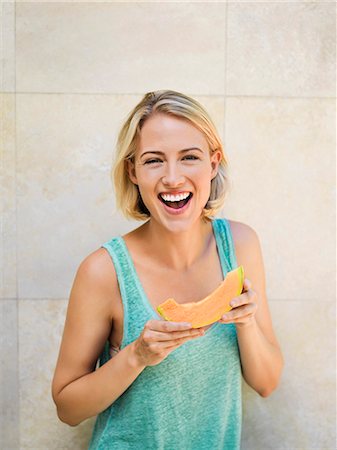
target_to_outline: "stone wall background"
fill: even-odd
[[[202,102],[211,114],[222,136],[230,163],[233,186],[222,215],[249,224],[258,232],[263,250],[266,271],[267,291],[275,329],[284,353],[286,364],[279,389],[265,400],[244,384],[244,418],[242,450],[335,449],[335,244],[336,36],[336,5],[333,1],[199,2],[157,2],[1,1],[1,116],[2,200],[0,253],[2,274],[0,281],[1,373],[0,396],[0,449],[86,449],[95,419],[90,419],[73,429],[58,420],[51,396],[51,382],[60,343],[69,293],[76,270],[83,258],[113,236],[135,227],[140,222],[128,222],[117,212],[109,174],[117,133],[124,117],[148,90],[173,89],[187,93]]]

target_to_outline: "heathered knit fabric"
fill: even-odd
[[[205,335],[187,342],[172,352],[158,365],[146,367],[124,393],[111,405],[97,416],[90,444],[89,450],[235,450],[240,449],[242,410],[241,387],[241,369],[235,324],[216,323],[206,331]],[[161,319],[148,300],[136,272],[135,267],[122,237],[119,236],[102,245],[111,255],[116,271],[124,309],[124,333],[121,349],[138,338],[146,322],[151,319]],[[236,259],[230,227],[228,220],[218,218],[211,221],[224,278],[227,272],[237,267]],[[107,341],[99,362],[100,366],[106,363],[111,357],[109,353],[109,341]]]

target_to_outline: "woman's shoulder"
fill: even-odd
[[[102,288],[110,291],[116,289],[117,285],[117,278],[116,273],[113,262],[108,251],[104,247],[100,247],[91,253],[86,256],[81,262],[78,269],[78,273],[80,273],[85,276],[98,286]]]
[[[87,292],[92,292],[92,296],[93,300],[100,309],[100,311],[105,313],[112,320],[114,320],[115,314],[118,309],[120,296],[118,280],[117,275],[113,261],[107,249],[103,247],[100,247],[85,257],[80,264],[76,274],[75,279],[79,279],[83,286],[83,290]]]
[[[261,251],[260,239],[255,229],[251,226],[245,223],[237,221],[226,219],[229,223],[231,230],[238,265],[243,265],[245,266],[252,261],[256,260],[257,256],[260,255]]]
[[[230,226],[233,236],[234,238],[234,234],[239,240],[239,238],[244,239],[248,239],[257,234],[254,228],[248,224],[230,219],[226,218],[228,219],[226,219]]]
[[[248,249],[252,245],[256,244],[260,240],[256,231],[252,226],[242,222],[229,219],[226,219],[230,226],[231,231],[236,251],[236,253]]]

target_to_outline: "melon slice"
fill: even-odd
[[[244,272],[243,265],[227,273],[225,278],[221,284],[210,294],[202,300],[197,302],[191,302],[183,304],[179,304],[171,297],[157,307],[158,312],[165,320],[177,322],[188,322],[192,324],[192,328],[197,328],[212,324],[220,319],[222,315],[233,308],[228,304],[232,299],[242,293],[244,277]]]

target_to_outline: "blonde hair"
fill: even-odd
[[[116,201],[117,208],[121,210],[128,219],[145,220],[149,218],[150,214],[142,200],[138,187],[129,178],[127,167],[127,160],[134,161],[138,140],[143,124],[148,118],[156,113],[163,113],[186,119],[203,133],[208,143],[211,153],[219,149],[222,155],[217,174],[211,181],[211,189],[209,199],[203,210],[203,217],[206,221],[211,219],[221,208],[227,195],[229,180],[227,173],[228,162],[219,136],[213,121],[200,103],[184,94],[170,90],[161,90],[147,93],[129,114],[118,135],[116,147],[116,154],[111,173],[115,189]]]

